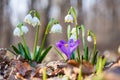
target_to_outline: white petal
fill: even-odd
[[[32,22],[32,18],[31,14],[29,14],[25,17],[24,22],[25,22],[29,24],[33,23]]]
[[[22,26],[21,28],[24,33],[27,33],[29,31],[27,27],[26,26]]]
[[[40,21],[37,17],[33,17],[32,22],[32,26],[34,27],[40,25]]]
[[[71,40],[72,38],[75,42],[77,39],[76,35],[72,34],[70,37]]]
[[[62,32],[62,26],[59,24],[54,24],[52,27],[50,32],[53,33],[57,32],[60,33]]]
[[[65,22],[69,22],[73,23],[73,19],[72,15],[69,14],[65,16]]]
[[[87,39],[88,42],[92,42],[92,37],[90,36],[88,36]]]
[[[16,27],[13,32],[14,36],[21,36],[22,34],[22,33],[18,27]]]
[[[76,28],[72,28],[71,33],[75,35],[76,35]],[[79,31],[78,29],[78,33],[79,35]]]

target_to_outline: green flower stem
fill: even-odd
[[[26,40],[25,39],[24,34],[20,37],[22,37],[23,44],[25,48],[25,50],[27,54],[27,55],[29,59],[29,54],[27,48]]]
[[[56,20],[52,19],[51,19],[47,26],[44,37],[43,38],[41,47],[40,51],[37,56],[40,56],[41,52],[42,53],[44,46],[46,38],[49,32],[49,30],[51,26]],[[37,61],[39,61],[39,58],[41,57],[38,57]]]
[[[80,47],[79,45],[77,49],[78,55],[78,60],[80,63]],[[78,41],[78,33],[77,24],[76,26],[76,35]]]
[[[92,64],[95,64],[95,59],[97,54],[96,45],[96,36],[93,32],[89,30],[88,33],[88,35],[92,36],[94,41],[94,53],[93,51],[94,54],[93,55]]]
[[[47,75],[46,71],[46,67],[44,67],[43,70],[43,80],[47,80],[47,76],[46,73]]]
[[[70,12],[73,16],[75,24],[76,30],[76,35],[78,41],[79,36],[78,32],[78,28],[77,17],[75,9],[72,7],[71,7],[69,11],[69,14]],[[78,56],[78,60],[80,63],[80,48],[79,50],[80,46],[79,45],[77,49]]]
[[[36,57],[36,53],[38,41],[39,37],[38,39],[40,28],[40,26],[37,26],[36,31],[36,33],[34,45],[33,55],[33,59],[34,61]]]
[[[82,24],[81,26],[82,34],[82,39],[84,50],[86,46],[85,39],[85,28]]]
[[[79,69],[78,79],[76,80],[83,80],[82,75],[82,64],[79,68]]]

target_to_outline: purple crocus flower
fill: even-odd
[[[75,50],[78,46],[80,42],[79,40],[75,41],[72,39],[71,39],[67,42],[66,42],[63,40],[61,40],[57,43],[56,44],[57,47],[66,55],[68,59],[70,59],[72,52],[75,51]]]

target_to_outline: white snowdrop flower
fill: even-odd
[[[75,42],[77,40],[77,36],[74,34],[73,33],[70,37],[71,40],[72,38]]]
[[[14,36],[18,36],[18,37],[22,35],[22,33],[20,29],[21,28],[16,27],[13,32]]]
[[[88,42],[92,42],[92,37],[90,36],[88,36],[87,39]]]
[[[73,19],[72,15],[69,14],[65,16],[65,22],[69,22],[73,23]]]
[[[21,29],[23,32],[23,33],[27,33],[29,31],[27,27],[26,26],[22,26]]]
[[[25,22],[29,24],[33,23],[32,22],[32,18],[31,14],[29,14],[24,18],[24,22]]]
[[[55,32],[62,33],[62,26],[59,24],[54,24],[52,27],[50,32],[53,33],[57,33]]]
[[[33,27],[40,25],[40,21],[37,17],[33,17],[32,19],[32,23],[31,23]]]
[[[72,28],[71,33],[75,35],[76,35],[76,28]],[[79,31],[78,29],[78,33],[79,35]]]

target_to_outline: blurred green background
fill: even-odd
[[[117,53],[118,46],[120,45],[120,5],[120,0],[0,0],[0,48],[9,48],[11,44],[16,44],[19,40],[20,42],[20,38],[16,37],[13,36],[13,30],[19,22],[22,22],[27,13],[31,10],[34,9],[38,10],[41,16],[41,20],[40,37],[39,35],[40,40],[39,43],[41,43],[41,40],[44,34],[45,29],[48,22],[50,18],[55,18],[59,21],[63,28],[63,33],[61,34],[49,34],[47,38],[46,45],[55,45],[56,42],[62,39],[65,39],[66,41],[66,32],[67,24],[64,23],[64,18],[67,14],[68,9],[72,6],[77,10],[78,23],[79,25],[84,24],[87,30],[88,28],[90,29],[96,33],[97,37],[97,46],[98,50],[102,52],[106,50],[112,51],[116,53]],[[27,42],[31,50],[33,47],[33,43],[34,39],[35,29],[31,27],[29,27],[29,31],[27,35],[26,36]],[[93,47],[92,43],[88,43],[91,48]],[[52,53],[57,53],[53,51]]]

